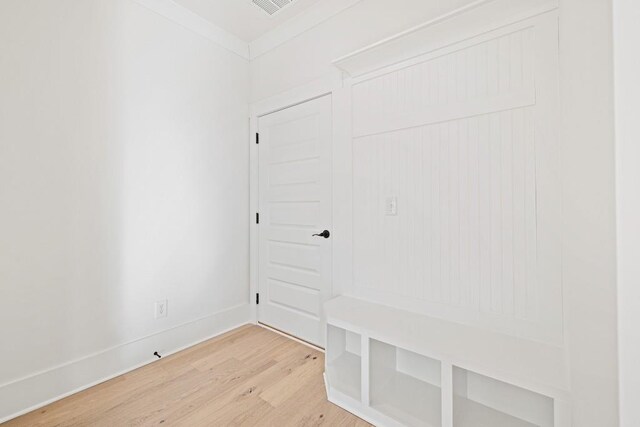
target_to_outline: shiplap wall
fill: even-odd
[[[556,126],[554,112],[557,107],[557,15],[549,13],[474,38],[361,79],[353,85],[354,247],[354,286],[358,295],[452,320],[475,324],[534,339],[559,342],[562,336],[559,225],[560,221]],[[397,199],[397,215],[387,215],[384,209],[390,198]]]

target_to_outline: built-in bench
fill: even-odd
[[[329,400],[377,426],[481,427],[570,427],[565,356],[562,348],[446,321],[349,297],[338,297],[325,304],[327,327],[325,380]]]

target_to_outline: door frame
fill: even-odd
[[[324,77],[307,84],[250,104],[249,165],[250,198],[249,203],[249,303],[251,307],[251,319],[254,324],[258,324],[258,313],[256,301],[256,295],[259,291],[259,226],[256,222],[256,214],[259,210],[259,152],[255,137],[258,130],[258,121],[260,117],[328,95],[332,96],[332,160],[331,164],[332,192],[332,269],[330,289],[330,296],[341,295],[344,289],[350,286],[352,279],[351,223],[352,219],[352,169],[350,91],[343,83],[342,72],[336,70]]]

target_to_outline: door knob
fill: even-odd
[[[328,239],[330,236],[330,232],[327,230],[325,230],[321,233],[317,234],[313,234],[314,237],[325,237],[323,238]]]

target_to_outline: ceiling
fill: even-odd
[[[273,29],[294,16],[295,16],[322,0],[298,0],[284,8],[273,16],[267,14],[249,0],[174,0],[175,2],[199,15],[211,23],[235,35],[246,42],[250,42]]]

